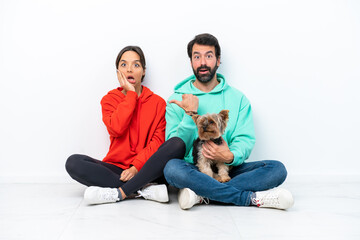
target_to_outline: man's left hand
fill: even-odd
[[[203,148],[202,153],[205,157],[212,160],[226,163],[230,163],[233,161],[234,157],[233,153],[230,150],[225,140],[222,137],[222,144],[218,145],[211,141],[212,140],[207,141],[203,144]]]

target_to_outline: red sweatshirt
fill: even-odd
[[[165,111],[166,103],[161,97],[155,94],[147,87],[143,86],[142,92],[139,98],[134,91],[128,91],[126,95],[121,92],[123,88],[118,88],[111,91],[101,99],[103,120],[110,135],[110,144],[109,151],[103,161],[113,164],[123,169],[128,169],[132,164],[139,171],[146,162],[165,140]]]

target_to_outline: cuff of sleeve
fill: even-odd
[[[143,166],[143,163],[138,160],[139,159],[134,159],[131,165],[133,165],[139,172]]]
[[[241,157],[236,152],[232,151],[232,152],[234,156],[233,161],[230,163],[225,163],[226,165],[233,166],[237,166],[243,163],[243,161]]]

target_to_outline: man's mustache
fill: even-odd
[[[211,68],[205,65],[203,65],[197,68],[197,73],[199,73],[199,71],[204,70],[209,70],[207,71],[211,72]]]

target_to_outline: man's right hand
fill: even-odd
[[[199,101],[198,97],[192,94],[183,94],[182,97],[182,101],[174,100],[169,101],[169,103],[174,103],[178,105],[180,107],[186,111],[197,112],[199,103]]]

